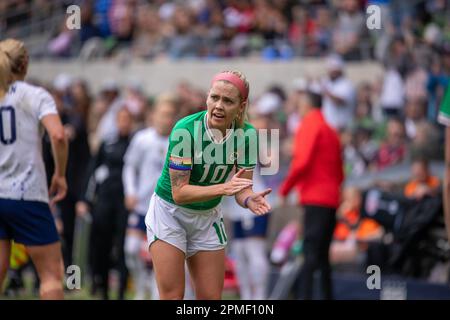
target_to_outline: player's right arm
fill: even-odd
[[[191,170],[181,170],[169,169],[172,191],[172,197],[176,204],[180,205],[198,202],[208,201],[215,198],[226,195],[227,196],[232,196],[244,189],[249,187],[253,184],[252,180],[241,178],[239,177],[246,171],[242,169],[238,172],[228,181],[222,184],[219,184],[207,186],[190,185],[189,182]]]
[[[54,203],[61,200],[65,197],[67,190],[67,184],[65,176],[68,156],[68,145],[63,126],[59,117],[57,114],[49,114],[44,116],[41,120],[42,123],[48,133],[51,142],[52,152],[54,160],[54,171],[49,189],[49,193],[51,197],[51,202]]]

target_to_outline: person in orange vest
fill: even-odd
[[[409,198],[413,198],[418,200],[422,199],[425,195],[432,196],[436,196],[439,191],[440,186],[441,186],[439,178],[435,176],[432,176],[429,169],[429,165],[427,160],[422,158],[414,160],[411,166],[411,171],[412,177],[410,181],[405,185],[404,190],[404,195]]]

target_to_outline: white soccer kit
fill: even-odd
[[[169,138],[158,134],[154,128],[149,128],[140,131],[134,136],[128,148],[124,158],[125,160],[123,174],[123,179],[125,195],[130,196],[136,196],[138,200],[135,211],[141,215],[145,215],[147,211],[150,201],[160,175],[163,169],[165,158],[169,143]]]
[[[16,81],[11,85],[7,94],[0,102],[0,198],[7,199],[49,202],[45,168],[42,158],[42,138],[44,129],[40,122],[43,117],[50,114],[57,114],[57,109],[54,101],[50,94],[44,89],[21,81]]]

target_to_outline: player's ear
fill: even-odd
[[[239,113],[243,114],[245,112],[247,104],[247,100],[242,100],[244,101],[241,101],[239,108]]]

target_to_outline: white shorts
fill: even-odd
[[[168,202],[164,200],[154,193],[151,199],[148,211],[145,220],[147,231],[147,236],[149,248],[155,240],[161,240],[170,244],[183,251],[187,259],[199,251],[206,251],[219,250],[225,248],[227,244],[227,235],[226,235],[222,212],[220,205],[210,210],[194,210],[181,207]]]

